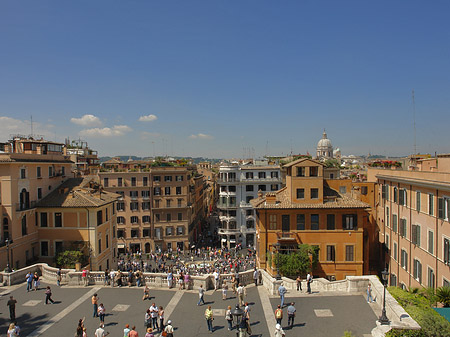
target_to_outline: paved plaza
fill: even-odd
[[[84,317],[88,336],[93,336],[99,322],[99,318],[93,318],[92,294],[97,293],[99,297],[99,303],[103,303],[106,308],[105,330],[111,332],[110,336],[122,337],[125,324],[135,325],[140,337],[145,336],[144,319],[145,310],[154,302],[166,310],[166,321],[171,318],[175,331],[174,336],[197,336],[210,335],[204,316],[206,305],[197,306],[198,296],[197,291],[187,291],[150,289],[151,300],[142,301],[143,289],[135,287],[112,288],[99,286],[95,287],[60,287],[50,284],[56,304],[45,305],[44,289],[46,284],[42,283],[39,291],[27,293],[25,284],[2,288],[0,300],[0,334],[6,334],[9,318],[9,311],[6,303],[11,294],[17,299],[16,314],[18,324],[21,329],[21,336],[37,337],[42,336],[49,337],[74,336],[78,320]],[[284,328],[287,336],[343,336],[345,330],[351,330],[355,336],[367,336],[375,326],[376,316],[371,305],[367,304],[363,295],[334,294],[330,296],[318,293],[310,295],[295,292],[288,294],[286,302],[295,302],[297,313],[293,329]],[[247,300],[250,304],[252,336],[272,336],[275,324],[274,310],[279,302],[279,297],[269,295],[264,287],[247,286]],[[228,299],[224,301],[220,291],[208,290],[205,296],[205,303],[212,306],[215,315],[213,336],[236,336],[235,331],[228,331],[225,317],[225,310],[228,305],[234,306],[238,301],[230,291]],[[287,314],[284,308],[283,327],[287,326]]]

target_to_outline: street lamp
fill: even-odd
[[[279,257],[275,259],[276,273],[275,277],[276,279],[277,280],[281,280],[281,275],[279,273]],[[277,255],[276,256],[279,254],[280,247],[280,243],[278,242],[277,242],[273,245],[275,249]]]
[[[386,315],[386,308],[385,304],[386,294],[386,289],[388,277],[389,274],[385,267],[385,269],[380,273],[382,274],[382,278],[384,289],[383,304],[382,313],[379,319],[380,324],[384,325],[388,325],[389,324],[389,320]]]
[[[240,308],[238,304],[236,304],[235,309],[232,310],[231,313],[234,319],[235,319],[236,331],[236,336],[238,337],[239,335],[239,327],[242,321],[244,315],[244,311],[241,309]]]
[[[7,265],[5,269],[5,272],[9,273],[13,272],[12,271],[10,267],[9,246],[9,244],[13,242],[11,241],[7,238],[6,237],[5,242],[7,250]]]

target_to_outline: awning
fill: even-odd
[[[124,249],[125,248],[125,244],[119,244],[116,246],[120,249]]]

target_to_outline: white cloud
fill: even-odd
[[[97,128],[85,129],[80,131],[80,136],[93,137],[105,137],[122,136],[126,134],[124,133],[131,132],[132,130],[129,126],[123,125],[116,125],[111,128],[107,127],[101,128]]]
[[[150,115],[142,116],[139,118],[139,121],[144,122],[151,122],[156,120],[157,118],[157,116],[152,114],[148,114]]]
[[[13,134],[21,134],[27,136],[31,133],[31,120],[21,120],[5,116],[0,116],[0,135],[2,135],[1,141],[6,141],[9,136]],[[48,129],[53,127],[53,125],[44,125],[38,122],[33,122],[33,134],[36,135],[48,136],[49,134],[53,135],[55,134]]]
[[[189,136],[190,139],[212,139],[215,138],[211,135],[204,134],[200,133],[198,133],[198,134]]]
[[[71,118],[71,120],[70,121],[75,124],[85,126],[98,126],[102,125],[102,124],[99,118],[91,114],[86,114],[79,118]]]

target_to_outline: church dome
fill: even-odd
[[[327,135],[325,131],[323,133],[322,139],[319,140],[317,147],[320,148],[332,148],[332,144],[330,140],[327,137]]]

